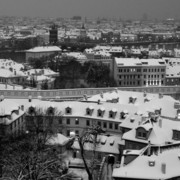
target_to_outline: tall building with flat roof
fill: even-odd
[[[129,87],[138,86],[158,86],[165,85],[165,81],[166,67],[165,61],[161,59],[143,59],[123,58],[116,58],[114,59],[113,68],[113,74],[114,78],[119,86]]]

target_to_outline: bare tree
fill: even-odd
[[[93,179],[94,172],[96,168],[96,165],[99,163],[97,159],[96,158],[96,152],[98,145],[98,135],[105,133],[99,126],[91,126],[93,127],[83,132],[82,135],[77,138],[78,140],[79,145],[80,149],[81,156],[87,173],[88,174],[88,178],[89,180],[93,180],[94,178]],[[92,149],[88,150],[91,151],[91,160],[89,161],[86,157],[86,152],[85,147],[87,142],[88,143],[91,142],[92,144]]]
[[[68,169],[63,161],[63,157],[59,155],[59,153],[52,147],[47,144],[48,140],[58,131],[57,124],[58,118],[61,118],[61,113],[57,111],[52,107],[46,110],[35,108],[30,108],[27,113],[27,117],[28,127],[28,131],[20,136],[16,138],[8,138],[8,140],[5,140],[3,144],[2,154],[3,154],[2,158],[3,172],[3,179],[16,180],[35,180],[56,179],[64,179],[68,176],[72,175],[68,173]]]

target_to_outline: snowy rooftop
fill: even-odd
[[[115,61],[117,65],[126,66],[165,66],[165,61],[161,59],[139,59],[135,58],[137,59],[133,58],[115,58]]]
[[[25,51],[28,52],[36,52],[34,53],[39,52],[55,52],[53,51],[58,52],[62,51],[60,50],[62,49],[56,46],[39,46],[41,47],[36,47]]]
[[[178,147],[176,148],[169,148],[165,151],[156,155],[147,156],[143,155],[138,156],[137,158],[128,164],[123,166],[120,166],[120,168],[114,168],[112,176],[115,178],[123,178],[142,179],[170,179],[174,177],[179,177],[180,175],[180,170],[179,172],[180,164],[180,156],[179,158],[180,148]]]

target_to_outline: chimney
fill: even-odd
[[[148,156],[151,156],[151,144],[149,140],[148,143],[148,148],[147,152]]]
[[[103,98],[103,92],[100,93],[101,98]]]
[[[88,99],[86,94],[83,95],[85,100],[87,101],[87,99]]]
[[[32,96],[30,94],[28,97],[29,102],[32,102]]]
[[[98,100],[97,104],[100,104],[100,100]]]
[[[145,90],[143,95],[144,95],[145,98],[147,95],[146,91]]]
[[[159,119],[159,127],[162,128],[162,119]]]
[[[24,105],[21,105],[21,110],[24,111]]]
[[[118,93],[118,88],[115,88],[115,92]]]
[[[4,95],[1,95],[0,97],[0,101],[3,101],[4,99]]]
[[[159,99],[163,98],[163,94],[161,93],[159,93]]]
[[[166,174],[166,164],[164,163],[162,163],[161,168],[163,174]]]

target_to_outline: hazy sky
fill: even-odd
[[[141,18],[144,13],[148,13],[147,14],[149,18],[176,18],[180,19],[180,0],[0,0],[0,15],[19,16],[32,16],[55,17],[71,17],[74,15],[79,15],[85,17],[115,17],[119,18],[119,17],[127,19],[130,18]]]

